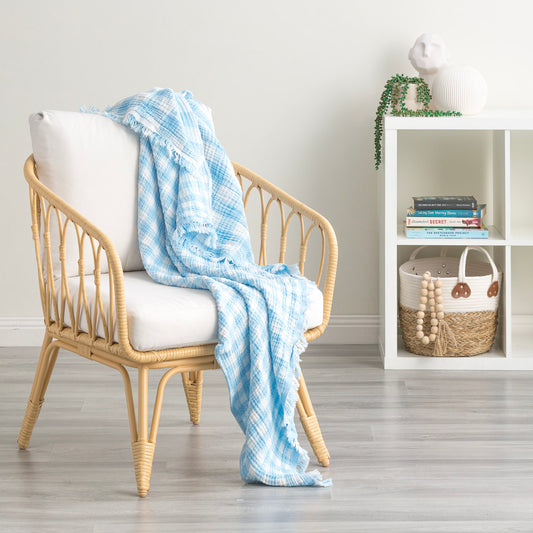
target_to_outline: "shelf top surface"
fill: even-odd
[[[397,117],[390,115],[385,115],[384,126],[385,130],[533,130],[533,108],[525,109],[487,109],[476,115],[456,117]]]

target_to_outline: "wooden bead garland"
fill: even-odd
[[[431,273],[427,270],[423,275],[421,285],[419,310],[417,316],[416,336],[425,346],[431,342],[435,342],[437,337],[439,320],[444,318],[442,299],[441,281],[437,278],[434,282],[431,278]],[[424,335],[423,329],[423,325],[427,303],[429,306],[431,321],[430,335]]]

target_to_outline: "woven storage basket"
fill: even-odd
[[[474,356],[489,351],[493,344],[497,326],[497,315],[502,275],[485,249],[478,247],[465,247],[460,258],[446,257],[444,247],[440,257],[416,259],[417,254],[424,246],[413,251],[408,262],[401,265],[399,270],[400,284],[400,324],[405,347],[411,353],[428,356]],[[423,317],[423,330],[426,336],[430,331],[430,312],[426,311],[422,317],[419,308],[423,276],[428,270],[431,274],[431,280],[440,279],[444,317],[438,320],[437,340],[424,345],[421,339],[417,338],[417,319]],[[469,250],[475,250],[485,255],[488,262],[467,261]]]

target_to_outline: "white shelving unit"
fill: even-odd
[[[491,110],[472,117],[384,117],[383,160],[380,170],[379,215],[380,221],[380,249],[379,346],[385,369],[426,369],[533,370],[533,182],[533,110]],[[398,324],[398,268],[407,258],[411,250],[420,245],[431,246],[428,256],[438,254],[442,245],[457,247],[451,253],[467,245],[483,246],[487,249],[503,272],[503,286],[500,295],[499,326],[496,340],[491,352],[471,357],[428,357],[412,354],[404,349]],[[480,202],[487,203],[486,223],[489,228],[489,239],[434,240],[405,238],[402,221],[412,195],[475,194]],[[402,153],[412,139],[413,131],[417,141],[440,143],[444,134],[442,156],[434,169],[430,191],[420,190],[425,184],[412,171],[412,160],[406,164]],[[474,176],[458,181],[441,179],[449,166],[453,173],[468,154],[468,142],[473,142],[482,147],[482,160],[473,163]],[[513,159],[514,145],[531,153],[529,157]],[[454,158],[454,151],[461,151],[461,158]],[[427,165],[420,171],[431,172],[431,167]]]

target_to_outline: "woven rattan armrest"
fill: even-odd
[[[299,259],[298,264],[300,271],[319,285],[323,282],[322,290],[323,294],[323,320],[320,325],[307,331],[304,335],[309,342],[323,333],[329,321],[331,310],[336,274],[338,255],[338,248],[336,235],[330,222],[323,216],[257,174],[237,163],[233,163],[236,175],[240,182],[243,193],[245,208],[254,189],[259,193],[261,206],[261,232],[259,264],[266,264],[266,242],[268,225],[268,219],[272,205],[278,203],[281,213],[282,221],[278,262],[284,262],[287,243],[288,228],[292,220],[296,219],[298,223],[300,232],[299,245]],[[319,231],[321,238],[321,247],[318,271],[314,277],[304,270],[310,236],[313,230]],[[306,228],[305,220],[310,221]],[[284,211],[284,206],[288,209],[288,213]],[[244,177],[249,183],[243,182]],[[322,281],[322,276],[325,271],[325,276]]]

